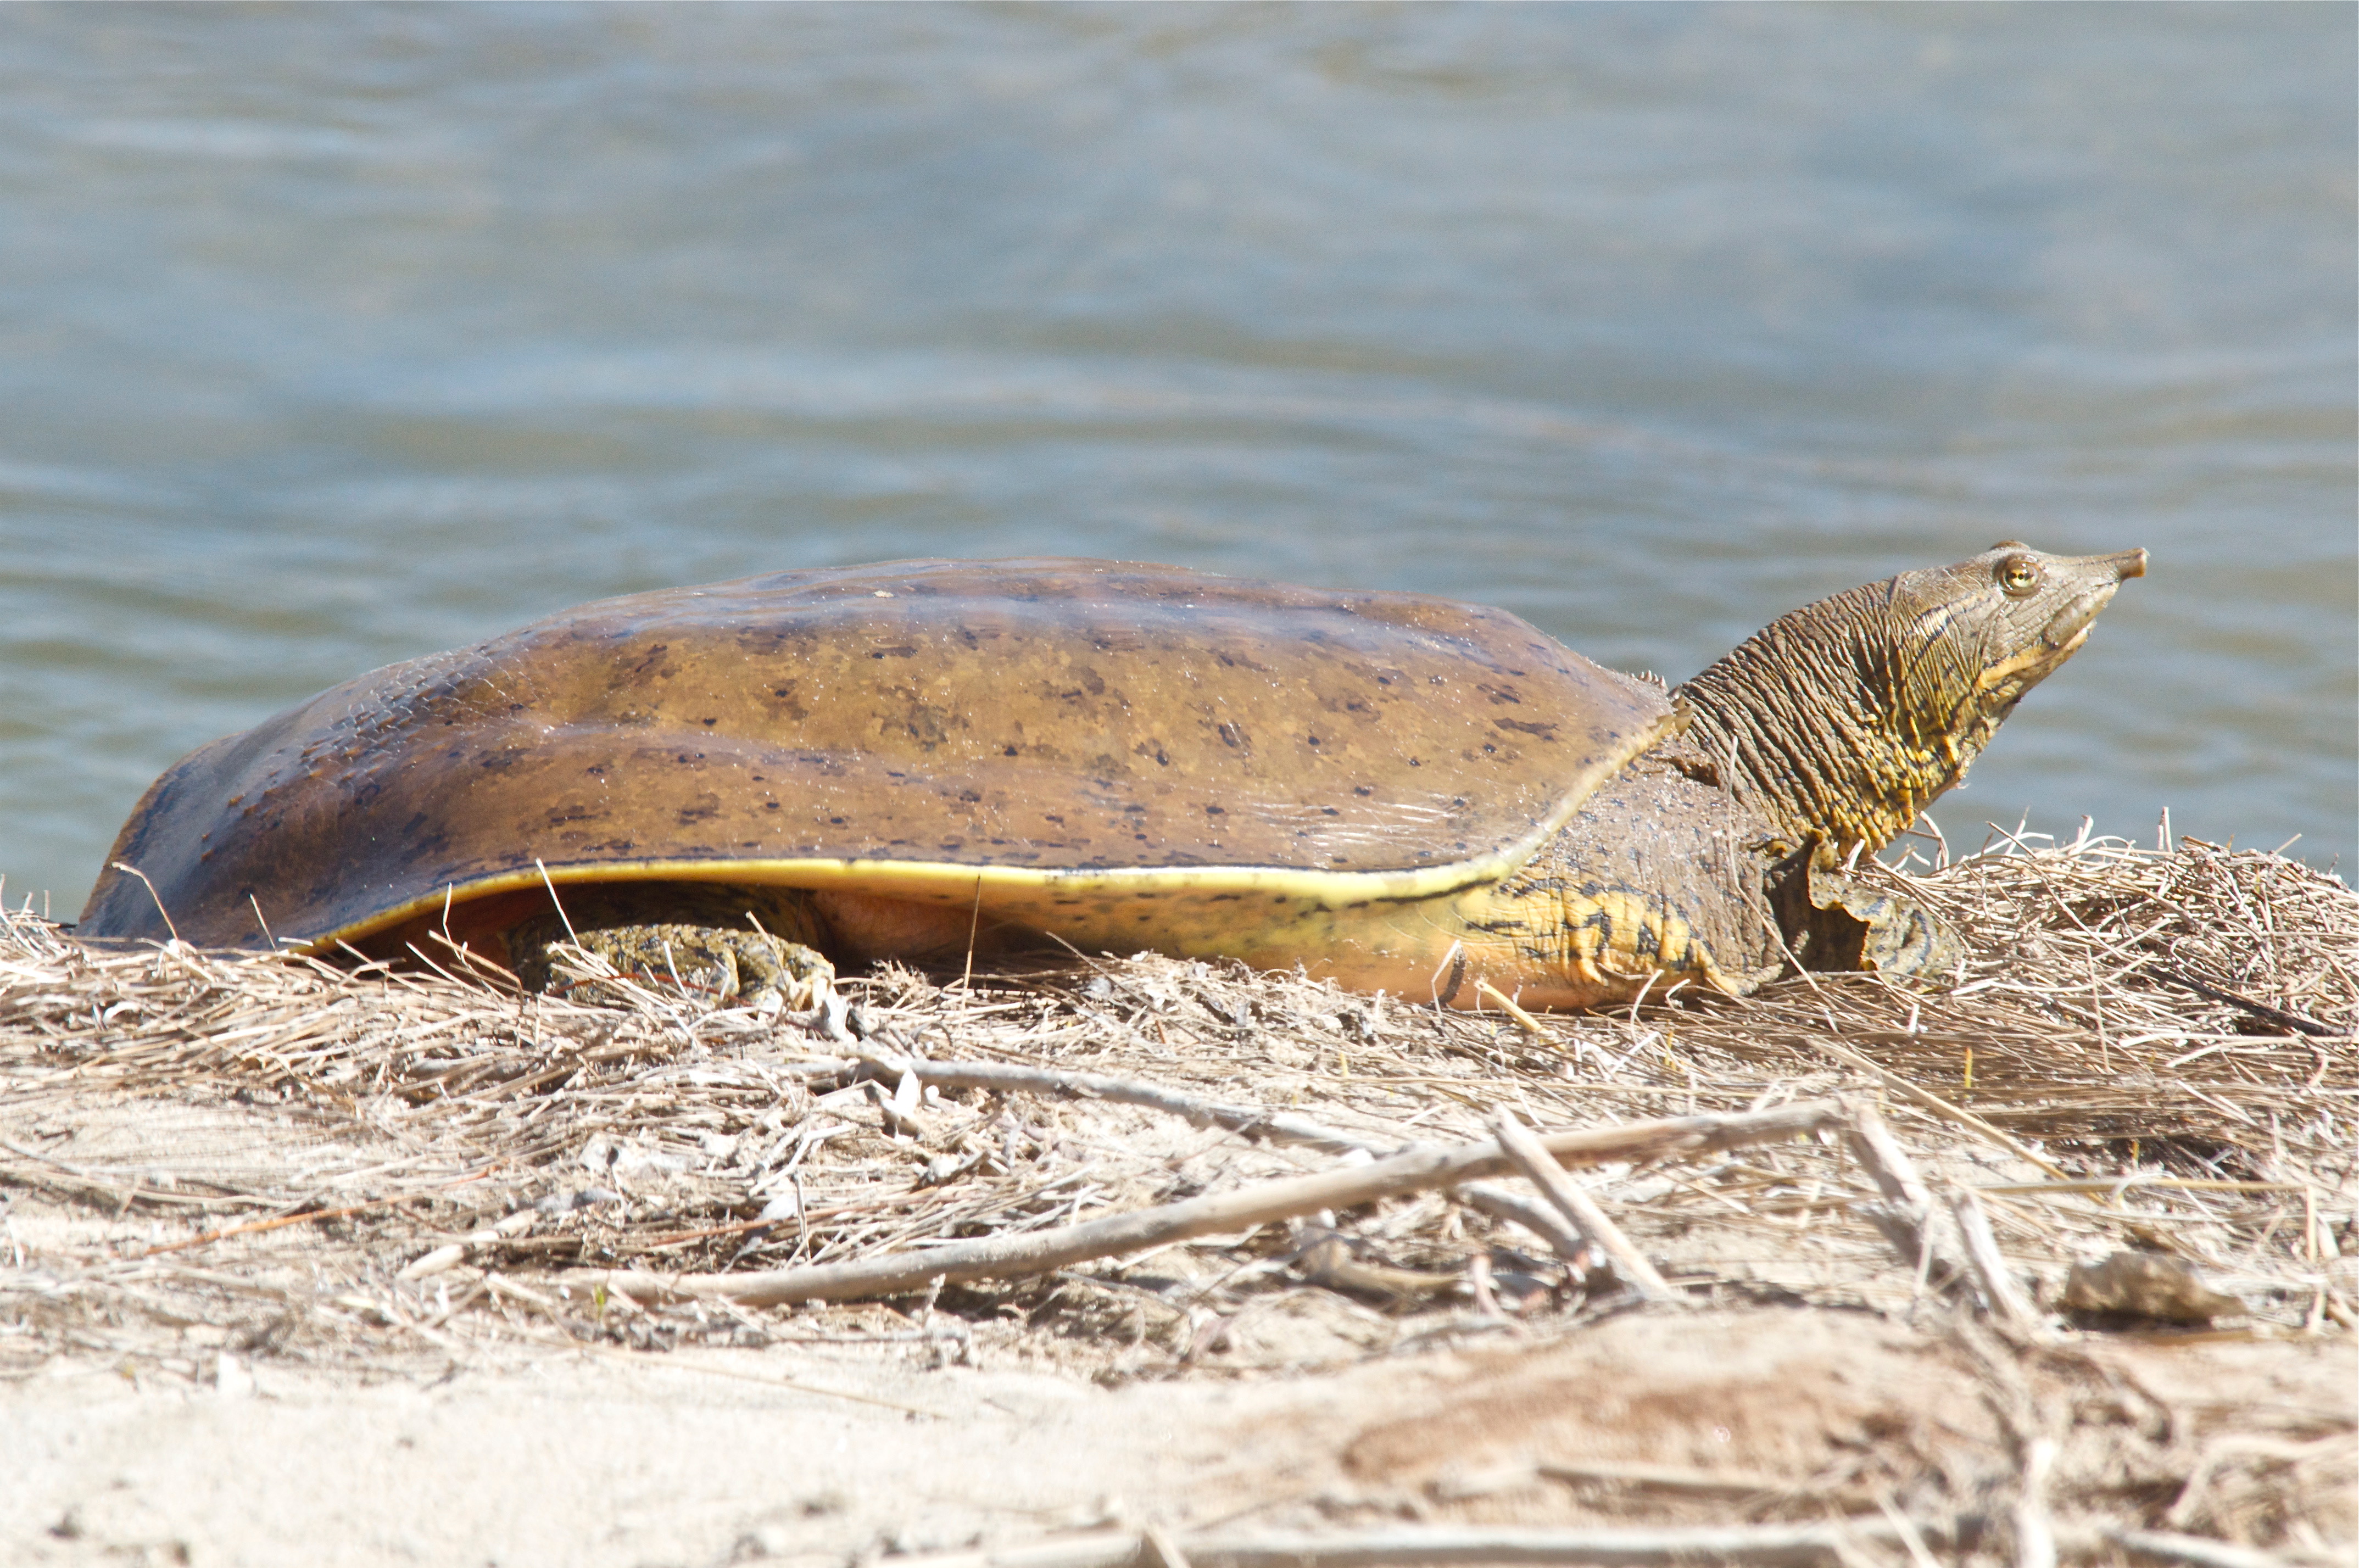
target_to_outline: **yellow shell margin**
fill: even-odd
[[[1414,903],[1441,898],[1506,877],[1567,823],[1597,786],[1663,737],[1683,727],[1686,714],[1675,710],[1602,757],[1527,833],[1488,855],[1443,866],[1384,872],[1328,872],[1288,867],[1197,866],[1050,869],[938,862],[854,858],[807,858],[594,862],[509,871],[444,887],[289,949],[313,956],[466,900],[538,887],[642,881],[701,881],[806,888],[854,888],[877,895],[962,905],[1001,889],[1061,896],[1117,898],[1149,893],[1265,893],[1332,909],[1375,903]]]

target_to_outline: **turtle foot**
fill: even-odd
[[[1789,940],[1803,967],[1818,971],[1868,970],[1891,977],[1933,982],[1956,975],[1967,954],[1957,935],[1923,906],[1904,896],[1885,891],[1842,873],[1810,867],[1806,871],[1809,909],[1789,929]]]
[[[813,944],[823,933],[803,894],[791,890],[658,885],[569,892],[561,914],[553,909],[513,927],[506,938],[513,969],[527,988],[592,1000],[626,1000],[634,988],[718,1007],[746,1007],[765,1014],[808,1012],[823,1006],[832,993],[833,964]]]
[[[621,981],[667,996],[680,995],[713,1007],[746,1007],[761,1013],[806,1012],[821,1006],[832,988],[833,965],[817,950],[763,932],[674,923],[612,926],[578,933],[578,940],[543,942],[540,956],[549,976],[543,988],[578,996],[585,991],[613,991]],[[584,956],[601,960],[612,975],[594,973],[598,966],[579,962]]]
[[[1905,899],[1854,888],[1846,898],[1845,908],[1865,925],[1858,967],[1892,976],[1932,980],[1953,976],[1965,958],[1964,949],[1952,931],[1921,906]]]

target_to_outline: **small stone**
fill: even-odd
[[[2068,1277],[2062,1302],[2068,1311],[2082,1314],[2108,1315],[2173,1323],[2207,1323],[2216,1317],[2243,1314],[2247,1309],[2240,1299],[2213,1290],[2187,1264],[2159,1254],[2120,1250],[2093,1263],[2074,1264]]]

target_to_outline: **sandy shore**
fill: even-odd
[[[373,1382],[248,1362],[186,1379],[66,1360],[9,1391],[0,1438],[0,1543],[24,1563],[711,1564],[762,1558],[834,1565],[877,1554],[1015,1546],[1105,1525],[1154,1523],[1196,1535],[1360,1530],[1398,1520],[1512,1525],[1695,1525],[1744,1516],[1748,1475],[1825,1495],[1905,1494],[1933,1469],[2002,1499],[2016,1466],[1972,1359],[1951,1339],[1862,1317],[1773,1309],[1675,1316],[1634,1314],[1536,1344],[1499,1342],[1387,1360],[1323,1376],[1190,1378],[1108,1388],[1072,1375],[906,1355],[718,1351],[491,1356],[466,1367],[415,1367]],[[2059,1470],[2070,1486],[2168,1485],[2197,1453],[2302,1446],[2349,1430],[2359,1352],[2344,1339],[2108,1347],[2035,1377],[2034,1399],[2063,1406],[2106,1379],[2149,1395],[2187,1428],[2160,1442],[2128,1421],[2072,1423]],[[1575,1478],[1583,1465],[1606,1475],[1636,1466],[1690,1482],[1644,1488]],[[2234,1470],[2223,1478],[2245,1508],[2284,1482]],[[2349,1499],[2313,1520],[2349,1540]]]
[[[1649,1530],[1657,1556],[1720,1529],[1712,1560],[1858,1563],[2096,1562],[2343,1564],[2359,1540],[2359,1183],[2353,1168],[2359,903],[2343,885],[2272,856],[2082,846],[1963,864],[1920,884],[1975,940],[1970,973],[1938,994],[1821,975],[1745,1002],[1541,1021],[1437,1011],[1290,979],[1146,957],[976,980],[886,971],[856,983],[864,1034],[696,1010],[660,996],[555,1002],[425,973],[372,975],[187,950],[100,952],[23,918],[0,931],[0,1555],[39,1563],[830,1563],[984,1550],[1009,1567],[1267,1568],[1310,1540],[1332,1555],[1400,1530]],[[830,1269],[983,1253],[1016,1260],[874,1299],[807,1301]],[[1502,1145],[1501,1113],[1544,1132],[1589,1208],[1559,1211]],[[2180,1298],[2093,1311],[2084,1270],[2125,1256],[2184,1281]],[[1560,1533],[1489,1560],[1594,1561]],[[1177,1225],[1207,1203],[1255,1209],[1225,1230]],[[1076,1238],[1167,1220],[1176,1227],[1093,1251]]]

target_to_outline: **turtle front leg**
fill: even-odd
[[[1750,846],[1762,826],[1728,796],[1650,754],[1600,788],[1561,832],[1503,884],[1461,901],[1468,947],[1489,958],[1494,985],[1530,1006],[1581,1007],[1615,1006],[1647,994],[1659,999],[1684,983],[1727,994],[1748,993],[1782,966],[1776,916],[1763,888],[1763,864]]]
[[[1903,896],[1876,888],[1854,876],[1812,866],[1789,878],[1787,886],[1806,893],[1805,898],[1788,898],[1786,925],[1797,961],[1804,967],[1818,971],[1864,970],[1893,976],[1931,980],[1954,974],[1965,959],[1965,947],[1953,931],[1923,906]]]
[[[716,1006],[803,1012],[821,1004],[832,986],[834,966],[816,944],[826,938],[825,927],[802,890],[691,884],[624,884],[561,891],[563,914],[552,908],[511,928],[506,938],[513,968],[528,989],[571,991],[585,983],[578,965],[568,965],[569,948],[601,958],[621,977],[661,992],[680,991]]]

